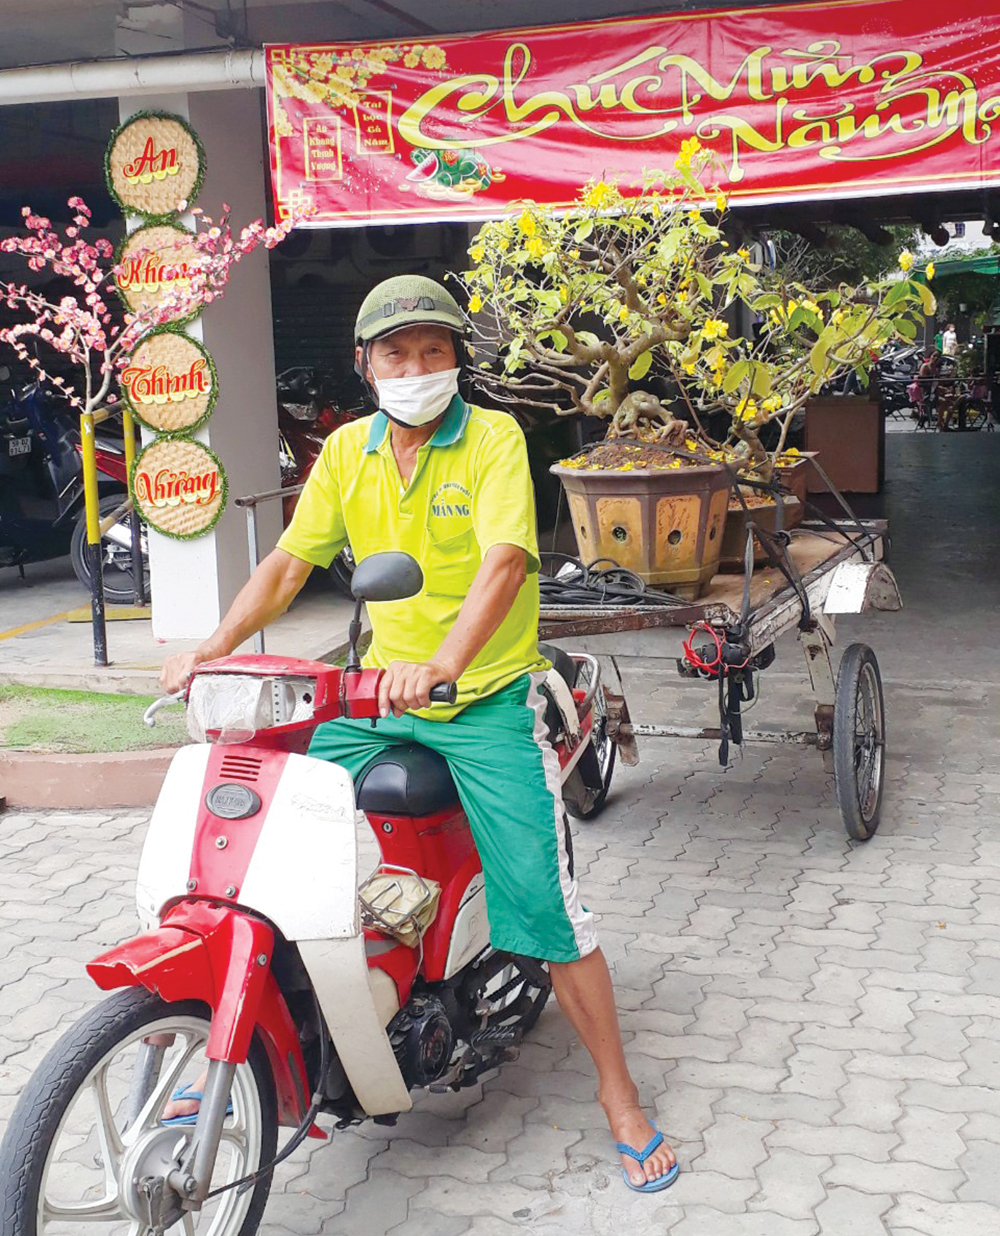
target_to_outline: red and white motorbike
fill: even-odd
[[[252,1236],[261,1220],[273,1167],[308,1137],[325,1138],[315,1119],[325,1112],[342,1128],[370,1117],[388,1125],[411,1106],[412,1089],[458,1090],[514,1055],[521,1037],[537,1020],[551,989],[543,962],[490,949],[481,865],[444,758],[413,744],[377,756],[353,783],[346,770],[305,754],[315,726],[338,716],[376,719],[380,670],[360,668],[353,650],[345,667],[270,656],[234,656],[200,666],[186,692],[189,726],[204,739],[176,753],[152,815],[137,874],[137,905],[146,933],[98,957],[86,967],[100,989],[122,989],[89,1011],[51,1050],[24,1090],[0,1148],[0,1225],[5,1236],[64,1236],[76,1232],[139,1236],[174,1231],[209,1236]],[[603,805],[614,763],[597,661],[551,648],[548,720],[571,812],[590,817]],[[363,560],[353,576],[358,605],[351,631],[352,650],[360,631],[360,604],[414,595],[422,586],[420,567],[406,554],[386,553]],[[172,1095],[202,1100],[196,1117],[164,1119]],[[296,1131],[276,1153],[279,1125]],[[373,874],[358,882],[367,848]],[[433,696],[453,699],[454,685],[444,685]]]

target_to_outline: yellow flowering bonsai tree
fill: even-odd
[[[477,380],[498,402],[608,418],[607,442],[622,441],[623,464],[637,441],[687,449],[769,478],[794,416],[812,395],[850,368],[866,376],[879,348],[892,337],[915,338],[914,310],[932,312],[934,300],[926,284],[900,276],[867,286],[811,289],[755,262],[749,247],[731,247],[725,236],[726,196],[706,187],[709,159],[691,138],[671,171],[648,171],[634,187],[600,179],[585,186],[571,210],[556,210],[526,201],[504,219],[483,225],[470,246],[471,268],[458,277],[467,294]],[[739,302],[747,308],[755,326],[741,335],[733,327]]]

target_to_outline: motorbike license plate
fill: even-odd
[[[31,453],[32,445],[32,441],[29,435],[24,437],[17,437],[9,439],[9,456],[13,456],[26,455]]]

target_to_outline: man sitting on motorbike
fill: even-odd
[[[548,961],[557,1000],[598,1068],[600,1099],[616,1142],[641,1152],[658,1135],[641,1109],[624,1056],[609,971],[594,934],[593,916],[580,905],[555,755],[545,735],[540,687],[548,664],[537,648],[539,589],[534,501],[523,434],[512,416],[467,404],[457,390],[464,354],[462,312],[446,288],[423,276],[399,276],[377,285],[360,307],[355,330],[356,367],[380,408],[373,416],[347,424],[328,439],[278,547],[259,565],[217,629],[196,651],[168,658],[160,678],[168,692],[180,689],[198,664],[227,654],[286,610],[315,565],[325,570],[348,541],[357,560],[384,549],[406,550],[420,562],[426,583],[419,598],[369,606],[373,640],[364,664],[383,668],[378,726],[343,718],[318,727],[309,754],[336,762],[356,776],[380,750],[400,742],[419,742],[446,757],[481,857],[493,948]],[[641,1163],[636,1155],[621,1155],[629,1186],[653,1191],[673,1182],[676,1157],[662,1140]],[[454,680],[459,685],[456,705],[429,704],[432,687]]]

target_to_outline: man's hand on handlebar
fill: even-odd
[[[190,678],[197,666],[212,658],[207,654],[195,649],[195,651],[175,654],[166,659],[161,670],[159,681],[165,692],[169,694],[174,694],[185,689]]]
[[[426,708],[431,704],[430,691],[441,683],[451,683],[457,676],[449,667],[440,662],[432,661],[419,663],[394,661],[387,668],[381,680],[378,699],[380,716],[387,717],[391,711],[397,718],[409,709]]]

